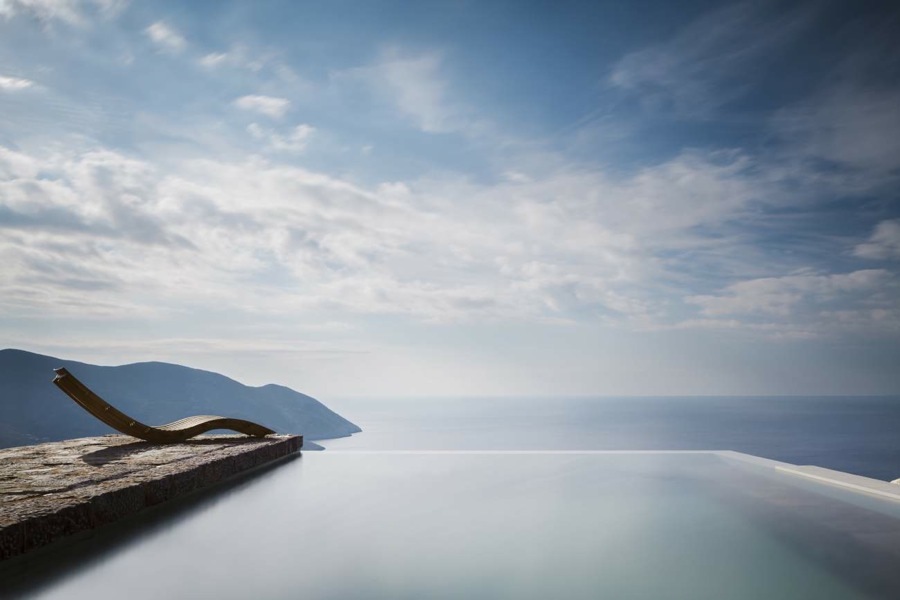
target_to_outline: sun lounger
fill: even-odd
[[[188,417],[162,426],[150,426],[140,422],[120,411],[105,401],[92,391],[64,368],[55,369],[56,376],[52,382],[84,409],[109,426],[122,433],[155,443],[178,443],[205,432],[217,429],[228,429],[252,436],[259,437],[275,433],[273,430],[252,422],[240,419],[205,415]]]

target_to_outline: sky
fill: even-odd
[[[106,365],[158,359],[218,371],[249,384],[281,383],[324,399],[343,396],[900,394],[900,45],[900,10],[894,2],[528,1],[479,0],[282,2],[65,0],[0,0],[0,345]]]

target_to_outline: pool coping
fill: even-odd
[[[779,472],[811,480],[831,486],[862,493],[900,503],[900,485],[889,482],[843,472],[813,465],[797,465],[733,451],[715,451],[718,455],[761,466],[772,468]]]

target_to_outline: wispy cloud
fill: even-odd
[[[772,14],[770,3],[745,1],[728,5],[705,14],[685,27],[670,39],[626,55],[614,65],[608,80],[613,86],[635,94],[650,108],[674,110],[684,116],[703,116],[749,91],[763,72],[746,68],[765,56],[775,52],[792,40],[797,32],[809,24],[812,14],[808,7],[798,8],[788,13]]]
[[[197,63],[201,66],[207,69],[215,69],[220,67],[227,66],[245,69],[254,72],[258,72],[271,61],[271,57],[261,53],[254,53],[248,47],[238,44],[223,52],[211,52],[204,55],[198,59]]]
[[[197,63],[207,68],[214,68],[226,62],[229,58],[228,53],[208,53],[200,58]]]
[[[883,335],[891,335],[900,332],[900,304],[897,300],[900,289],[900,282],[895,275],[885,269],[866,269],[847,273],[825,274],[810,272],[741,281],[728,286],[716,294],[686,297],[686,302],[700,307],[703,318],[685,322],[682,326],[705,327],[719,327],[762,332],[772,336],[811,337],[838,332],[859,331],[878,332]]]
[[[13,92],[26,89],[34,86],[34,82],[28,79],[5,76],[0,75],[0,91],[8,91]]]
[[[163,50],[177,54],[185,50],[187,46],[187,40],[181,34],[168,24],[162,21],[157,21],[145,29],[145,33],[157,46]]]
[[[18,15],[25,15],[33,17],[46,25],[54,21],[59,21],[71,25],[84,25],[87,21],[87,12],[91,9],[98,9],[102,12],[115,12],[123,2],[116,2],[112,0],[0,0],[0,18],[10,19]]]
[[[446,77],[442,72],[442,56],[437,53],[408,53],[396,48],[389,48],[382,51],[374,64],[342,70],[332,74],[332,81],[339,85],[350,84],[360,84],[379,101],[391,105],[423,132],[430,133],[444,133],[463,130],[472,125],[459,103],[451,100]]]
[[[439,74],[440,58],[434,55],[419,56],[411,58],[390,54],[368,73],[374,80],[382,82],[395,100],[399,108],[416,121],[424,132],[443,132],[451,128],[451,123],[454,117],[453,111],[447,107],[445,85]]]
[[[66,355],[75,352],[87,352],[107,359],[122,355],[147,357],[144,360],[151,360],[161,355],[167,354],[169,349],[178,348],[180,353],[187,355],[232,353],[237,354],[255,353],[267,356],[276,355],[311,355],[325,357],[340,355],[365,353],[366,349],[346,348],[334,343],[304,340],[293,337],[288,339],[272,336],[268,339],[226,338],[194,338],[174,337],[144,338],[92,340],[51,338],[47,340],[15,340],[12,345],[20,347],[32,347],[36,343],[50,353]],[[340,326],[332,323],[331,328],[336,331]]]
[[[871,236],[867,241],[856,246],[854,250],[854,255],[868,259],[900,259],[900,219],[885,220],[878,224]]]
[[[256,139],[265,142],[270,150],[282,152],[300,152],[306,149],[310,139],[315,132],[315,128],[307,124],[301,124],[292,128],[287,132],[283,134],[261,126],[256,123],[252,123],[247,127],[247,131]]]
[[[258,113],[276,119],[282,118],[290,107],[290,101],[285,98],[276,97],[261,95],[248,95],[237,98],[233,104],[240,109]]]
[[[840,274],[801,274],[778,277],[762,278],[731,284],[720,294],[688,297],[687,301],[701,306],[704,315],[711,316],[753,314],[767,314],[787,316],[803,301],[830,302],[842,295],[858,293],[868,294],[881,292],[891,275],[888,271],[880,269],[869,269]]]
[[[839,168],[855,171],[871,181],[896,180],[900,162],[900,83],[888,78],[873,81],[865,75],[870,69],[890,71],[896,68],[896,56],[873,56],[871,52],[860,52],[831,71],[826,84],[816,93],[776,112],[771,119],[771,129],[787,146],[785,152],[791,155],[827,162]]]

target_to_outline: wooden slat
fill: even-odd
[[[260,437],[275,433],[273,430],[248,420],[207,415],[187,417],[162,426],[150,426],[130,417],[105,401],[64,368],[55,369],[56,376],[52,382],[79,405],[104,423],[122,433],[152,442],[161,443],[177,443],[213,429],[228,429],[251,436]]]

